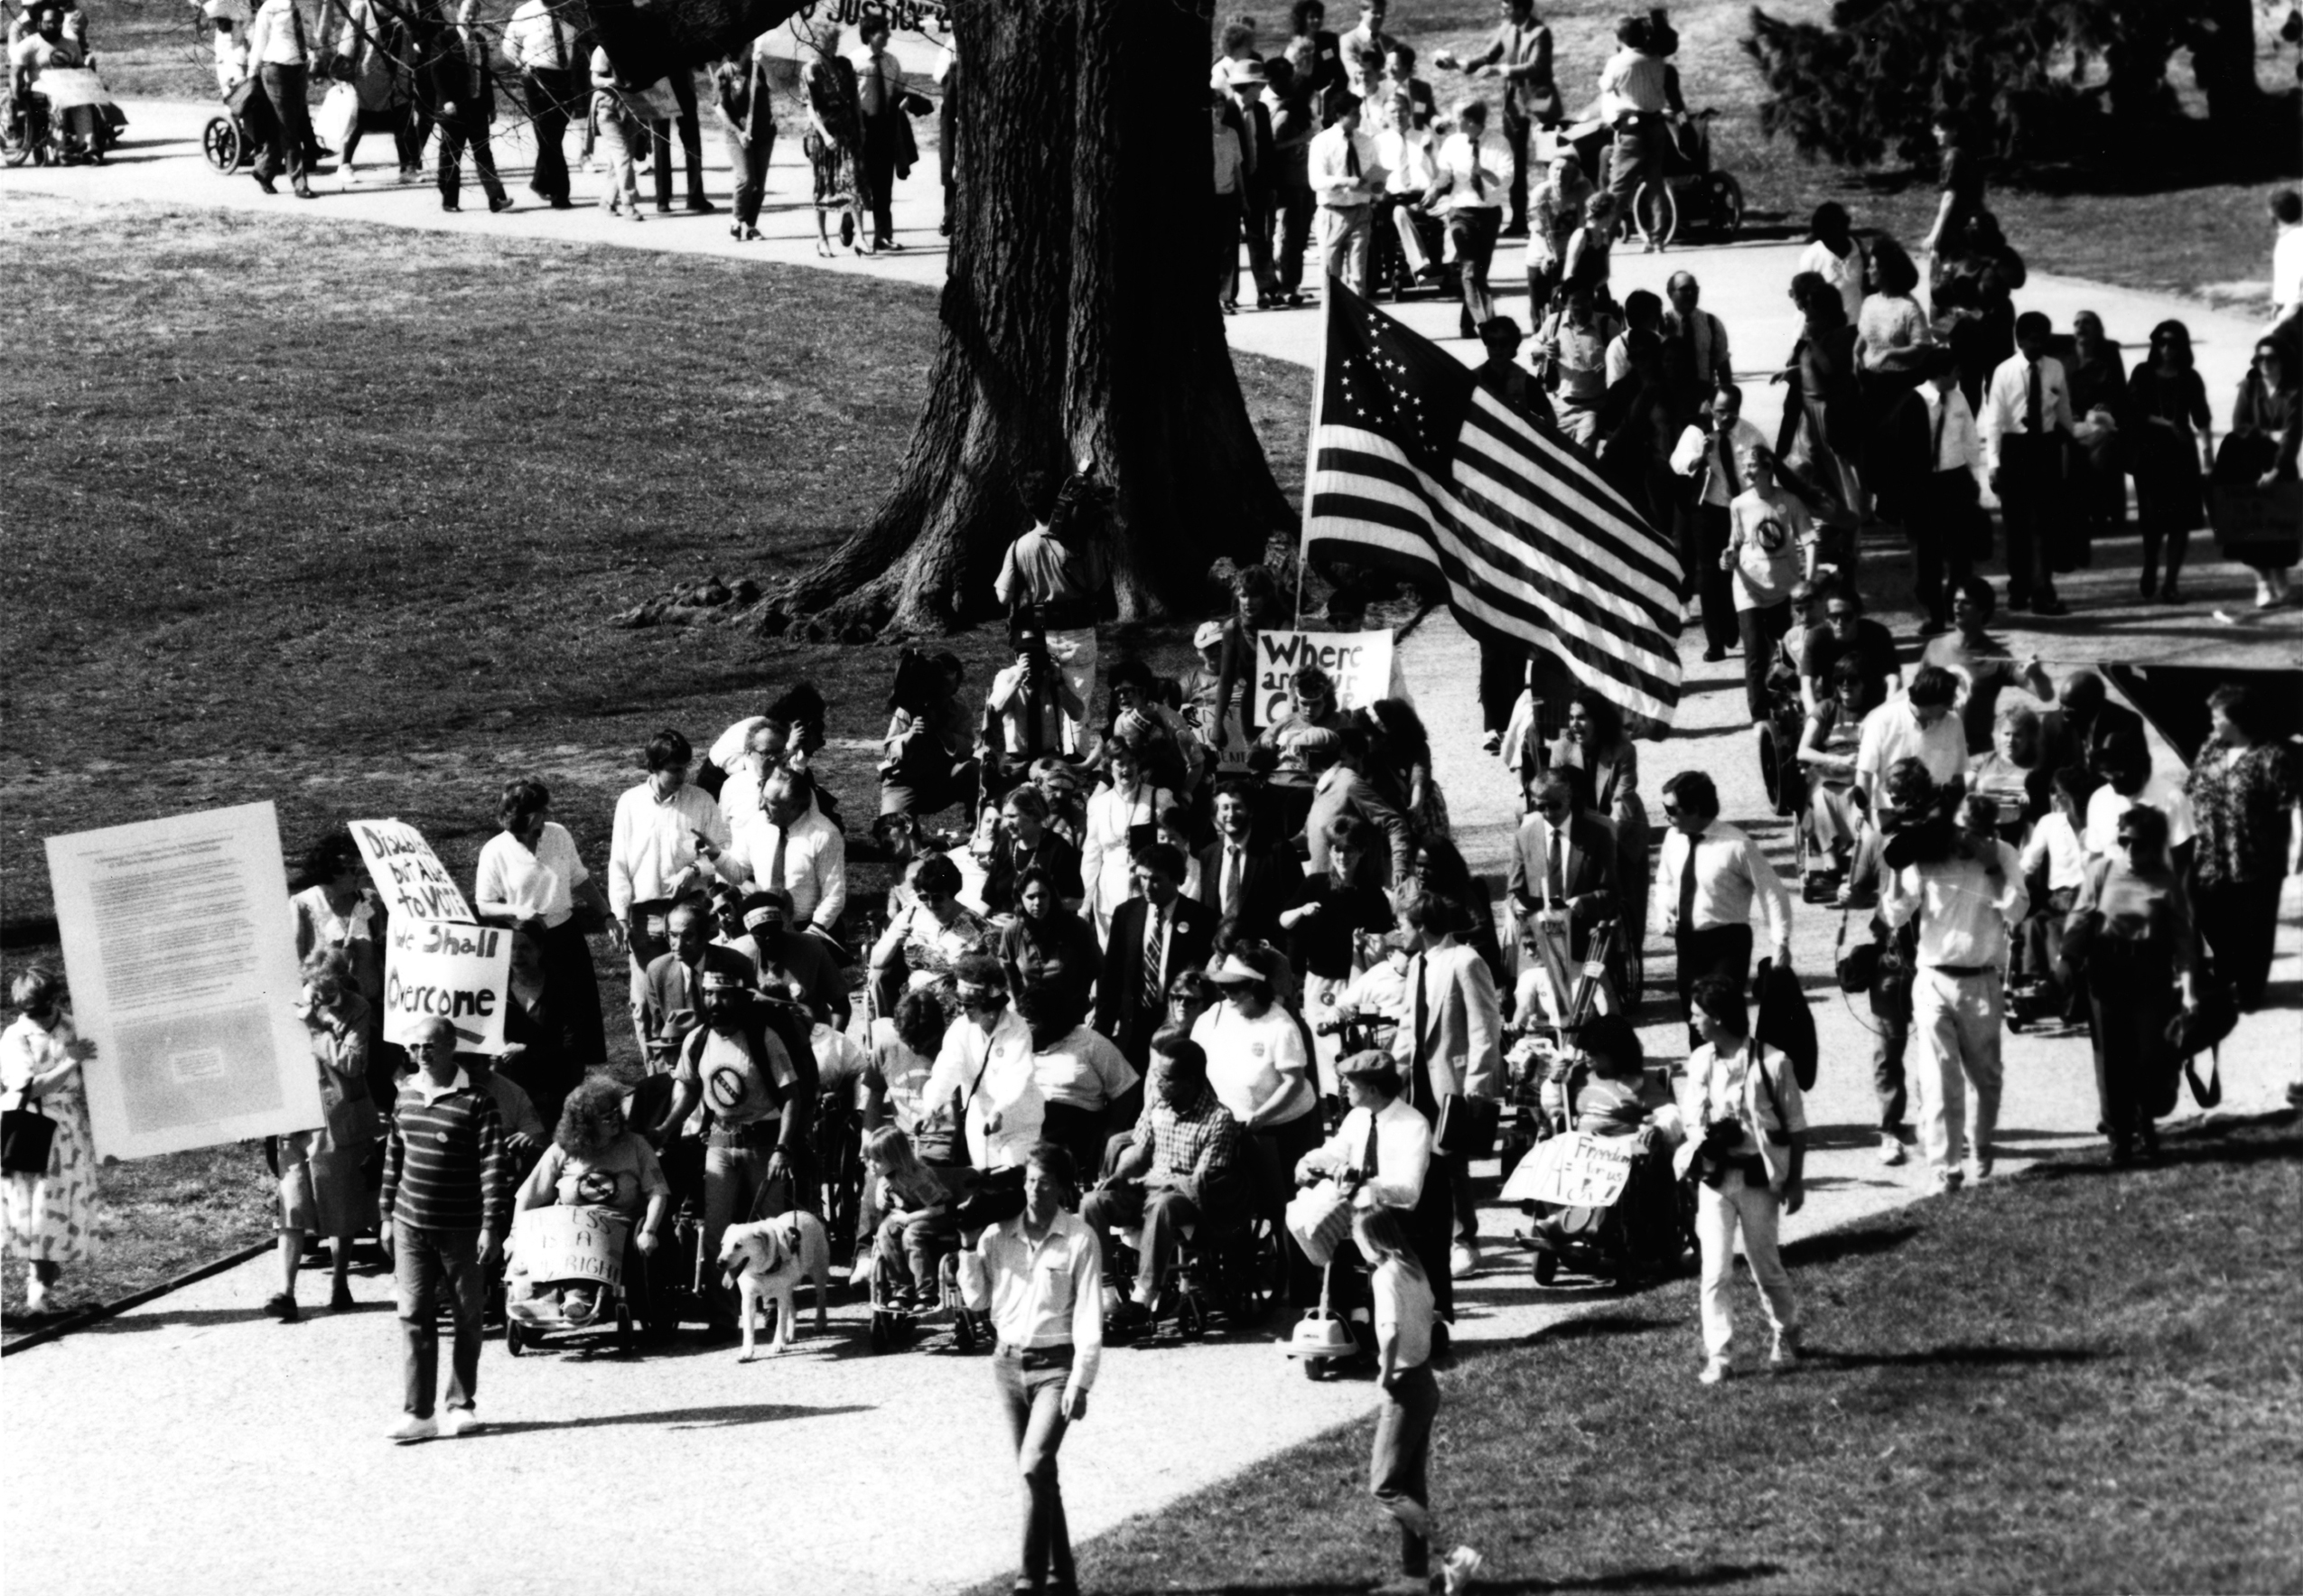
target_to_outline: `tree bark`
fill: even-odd
[[[1196,605],[1215,559],[1260,560],[1269,536],[1295,518],[1269,469],[1233,369],[1217,302],[1207,70],[1212,53],[1207,15],[1165,0],[954,0],[953,23],[959,57],[956,200],[950,266],[921,417],[892,484],[868,523],[782,600],[787,610],[910,633],[946,630],[993,611],[992,585],[1007,543],[1030,523],[1014,484],[1021,471],[1065,471],[1090,458],[1116,492],[1107,552],[1116,617],[1149,619]],[[638,75],[657,61],[695,64],[726,52],[795,12],[788,0],[590,0],[593,19],[619,67]]]

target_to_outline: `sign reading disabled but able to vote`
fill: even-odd
[[[476,918],[462,894],[425,839],[414,827],[396,819],[350,821],[350,829],[390,916],[396,919],[471,923]]]
[[[1540,1143],[1520,1162],[1500,1196],[1505,1202],[1535,1201],[1578,1208],[1606,1208],[1619,1199],[1627,1185],[1637,1141],[1636,1137],[1597,1137],[1582,1132],[1571,1132]]]
[[[97,1050],[83,1073],[96,1150],[99,1157],[134,1159],[314,1128],[325,1121],[308,1036],[293,1006],[301,986],[275,811],[264,802],[45,839],[49,870],[77,1029]]]
[[[499,927],[395,919],[390,922],[386,954],[384,1040],[404,1045],[415,1040],[419,1024],[435,1019],[446,1020],[455,1028],[459,1050],[495,1052],[503,1048],[511,932]]]
[[[1339,709],[1360,709],[1389,695],[1394,642],[1393,633],[1387,629],[1351,633],[1265,630],[1258,633],[1254,690],[1258,725],[1268,725],[1289,714],[1292,706],[1292,681],[1297,669],[1314,664],[1327,672],[1336,685]]]

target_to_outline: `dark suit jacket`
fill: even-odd
[[[1616,840],[1610,827],[1595,817],[1580,811],[1570,819],[1561,899],[1553,906],[1567,909],[1573,948],[1580,954],[1592,926],[1618,916],[1618,903]],[[1552,828],[1539,814],[1524,820],[1515,839],[1507,881],[1515,911],[1524,916],[1543,906],[1545,900],[1545,861]]]
[[[1276,945],[1282,939],[1277,916],[1301,900],[1303,870],[1291,854],[1271,850],[1257,850],[1251,836],[1242,865],[1243,878],[1238,918],[1243,933]],[[1198,852],[1200,901],[1221,919],[1220,881],[1226,843],[1219,841]]]
[[[645,975],[646,995],[643,1005],[643,1026],[649,1040],[668,1039],[666,1023],[671,1013],[685,1009],[700,1015],[700,990],[697,978],[703,969],[719,968],[736,977],[748,989],[757,985],[757,970],[750,958],[730,947],[713,943],[705,947],[698,971],[692,973],[680,964],[676,953],[665,953],[650,963]]]
[[[1147,1009],[1142,1000],[1142,950],[1147,901],[1138,897],[1123,903],[1114,913],[1098,992],[1094,1028],[1112,1041],[1140,1071],[1144,1066],[1151,1039],[1165,1018],[1165,999]],[[1209,958],[1217,920],[1213,910],[1189,899],[1179,897],[1173,906],[1174,926],[1161,977],[1162,989],[1181,969],[1204,967]]]
[[[1390,886],[1408,875],[1413,845],[1413,834],[1405,816],[1363,776],[1340,764],[1323,773],[1316,786],[1303,831],[1310,869],[1315,873],[1326,873],[1330,852],[1324,834],[1329,821],[1347,812],[1368,823],[1383,840],[1369,850],[1362,866],[1363,878],[1377,885]]]
[[[1043,826],[1042,842],[1031,859],[1019,859],[1016,841],[1003,830],[996,839],[984,892],[987,910],[993,913],[1017,913],[1015,900],[1018,876],[1034,865],[1046,869],[1054,877],[1058,898],[1075,902],[1084,896],[1080,851],[1061,835]]]

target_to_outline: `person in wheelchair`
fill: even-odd
[[[873,1243],[872,1268],[880,1285],[880,1301],[893,1309],[912,1311],[935,1307],[942,1258],[957,1249],[961,1231],[953,1204],[965,1182],[922,1162],[906,1133],[889,1125],[871,1133],[864,1151],[872,1176],[871,1201],[879,1218]]]
[[[1310,1186],[1322,1179],[1334,1181],[1358,1209],[1381,1205],[1411,1213],[1421,1202],[1432,1149],[1431,1125],[1403,1098],[1396,1059],[1387,1053],[1370,1050],[1356,1052],[1338,1061],[1338,1069],[1349,1105],[1336,1132],[1320,1146],[1303,1154],[1293,1172],[1298,1186]]]
[[[1105,1178],[1084,1197],[1078,1212],[1104,1249],[1107,1270],[1111,1265],[1112,1229],[1142,1227],[1139,1265],[1132,1293],[1114,1314],[1114,1330],[1147,1329],[1155,1320],[1160,1289],[1174,1265],[1184,1226],[1211,1227],[1241,1209],[1231,1178],[1241,1159],[1240,1125],[1209,1088],[1205,1051],[1179,1029],[1170,1025],[1153,1036],[1151,1047],[1151,1085],[1134,1134]]]
[[[23,120],[26,143],[36,149],[48,138],[51,112],[47,98],[38,90],[43,73],[87,65],[84,51],[64,33],[62,7],[49,4],[32,12],[33,30],[11,42],[8,59],[8,86],[14,114]],[[67,151],[94,151],[101,132],[100,115],[94,106],[74,106],[56,114]]]
[[[594,1075],[569,1095],[552,1142],[517,1191],[516,1206],[520,1211],[558,1205],[607,1208],[631,1221],[624,1261],[625,1294],[637,1321],[648,1323],[647,1269],[659,1246],[671,1190],[652,1146],[628,1125],[620,1085],[603,1075]],[[545,1317],[543,1293],[555,1293],[562,1318],[583,1324],[598,1314],[598,1290],[591,1282],[563,1283],[531,1279],[516,1254],[508,1271],[508,1314],[524,1319]]]
[[[1806,719],[1797,754],[1808,786],[1808,811],[1801,823],[1811,828],[1819,850],[1828,854],[1840,883],[1838,902],[1843,907],[1855,903],[1858,895],[1870,891],[1876,873],[1878,834],[1870,817],[1866,792],[1857,780],[1856,765],[1865,717],[1877,705],[1872,697],[1872,680],[1857,657],[1844,655],[1832,668],[1833,694]]]
[[[1678,1235],[1671,1157],[1684,1138],[1683,1117],[1665,1084],[1648,1073],[1637,1033],[1627,1017],[1613,1014],[1599,1016],[1578,1030],[1575,1040],[1580,1057],[1570,1057],[1543,1095],[1543,1106],[1557,1132],[1608,1138],[1637,1137],[1633,1175],[1621,1198],[1606,1209],[1563,1207],[1537,1217],[1531,1236],[1547,1252],[1580,1238],[1605,1243],[1604,1230],[1613,1224],[1621,1249],[1645,1253],[1669,1246]]]

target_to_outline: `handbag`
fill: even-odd
[[[2199,1001],[2195,1008],[2181,1010],[2168,1022],[2165,1037],[2172,1050],[2189,1066],[2198,1053],[2216,1049],[2236,1026],[2238,1014],[2227,990],[2219,984],[2202,979],[2199,983]],[[2214,1106],[2203,1100],[2202,1106]]]
[[[57,1123],[27,1100],[26,1106],[0,1112],[0,1173],[44,1175],[49,1168]]]
[[[1459,1092],[1442,1097],[1434,1134],[1434,1148],[1441,1153],[1468,1160],[1485,1159],[1493,1153],[1499,1125],[1501,1105],[1497,1099],[1473,1097]]]
[[[1324,1180],[1300,1190],[1287,1204],[1283,1223],[1313,1266],[1323,1268],[1332,1260],[1337,1248],[1351,1230],[1352,1203],[1333,1180]]]

